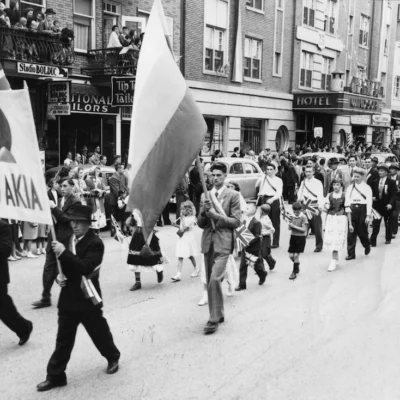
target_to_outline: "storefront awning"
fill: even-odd
[[[293,108],[294,111],[301,111],[317,113],[340,115],[369,115],[380,114],[382,106],[382,100],[379,98],[366,96],[344,92],[319,92],[305,93],[294,93]]]

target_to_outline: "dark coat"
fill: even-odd
[[[299,186],[299,178],[295,168],[292,164],[289,164],[287,168],[287,181],[286,185],[289,186]]]
[[[261,238],[261,234],[262,226],[260,221],[259,221],[254,217],[253,217],[249,224],[248,229],[255,237],[249,244],[246,248],[245,251],[254,255],[259,256],[261,249],[261,245],[262,243]]]
[[[366,176],[366,183],[373,189],[374,186],[377,181],[379,182],[380,177],[379,176],[378,170],[374,168],[371,168],[369,172]]]
[[[104,253],[104,245],[101,239],[90,230],[86,234],[76,245],[76,256],[68,249],[70,244],[71,235],[67,236],[61,241],[67,249],[58,257],[63,271],[67,279],[67,285],[61,289],[58,305],[58,309],[75,312],[85,312],[93,310],[96,306],[90,300],[85,298],[81,286],[82,276],[91,274],[97,266],[101,265]],[[95,273],[91,280],[101,298],[101,291],[99,283],[99,273]]]
[[[50,200],[54,201],[57,205],[58,203],[58,201],[60,197],[59,193],[57,191],[57,198],[55,198],[51,190],[48,190],[47,194],[49,199]]]
[[[374,183],[372,190],[373,196],[376,200],[373,203],[373,207],[382,215],[388,212],[386,206],[390,204],[392,207],[392,211],[395,207],[395,196],[397,191],[396,182],[388,177],[387,176],[381,199],[379,199],[379,185],[380,179]]]
[[[1,220],[0,221],[0,287],[5,284],[9,284],[10,280],[8,262],[8,257],[11,255],[13,242],[11,234],[11,228],[9,224]]]
[[[109,181],[110,189],[110,205],[115,206],[118,204],[118,198],[122,195],[127,195],[128,194],[128,190],[126,184],[126,179],[124,175],[121,175],[116,172],[110,177]]]

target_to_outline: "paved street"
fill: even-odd
[[[172,262],[166,270],[164,283],[157,285],[154,271],[142,275],[142,291],[129,292],[135,278],[125,263],[127,250],[104,233],[106,252],[101,275],[105,314],[122,355],[119,372],[111,376],[105,374],[106,362],[97,351],[82,326],[79,330],[74,351],[68,367],[68,386],[45,393],[36,393],[36,385],[45,379],[47,362],[54,348],[57,323],[56,299],[59,292],[58,287],[53,290],[53,307],[39,310],[32,310],[29,303],[40,298],[43,256],[37,260],[24,260],[10,265],[12,282],[9,289],[21,313],[34,322],[34,330],[30,341],[23,347],[17,346],[17,338],[2,325],[0,329],[0,399],[138,399],[155,400],[190,399],[353,400],[382,399],[391,400],[400,398],[400,365],[397,354],[400,347],[398,305],[400,301],[398,251],[400,238],[385,247],[382,232],[376,247],[367,258],[363,254],[363,249],[358,246],[356,262],[341,261],[339,269],[333,273],[326,272],[330,257],[329,251],[314,255],[314,236],[307,240],[306,251],[301,260],[301,273],[295,282],[287,280],[292,267],[287,255],[288,232],[283,222],[281,247],[273,252],[278,262],[276,270],[269,274],[265,285],[259,288],[255,274],[249,273],[248,290],[226,299],[226,321],[215,335],[204,337],[202,330],[208,316],[208,308],[196,306],[202,292],[201,279],[188,277],[192,271],[189,261],[185,261],[183,279],[180,283],[171,283],[170,277],[175,273],[176,259],[174,255],[176,228],[168,227],[160,228],[161,242]]]

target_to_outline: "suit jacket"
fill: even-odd
[[[249,244],[246,248],[245,251],[254,255],[259,256],[261,249],[261,233],[262,227],[261,222],[254,217],[253,217],[250,222],[248,228],[248,229],[255,237]]]
[[[109,180],[110,188],[110,205],[114,206],[118,204],[117,202],[119,197],[123,194],[128,194],[128,191],[126,185],[126,177],[115,172],[110,178]]]
[[[101,265],[104,253],[104,245],[101,239],[90,230],[86,234],[76,245],[76,256],[69,250],[71,238],[70,234],[61,241],[67,249],[59,256],[62,269],[67,279],[67,285],[61,289],[58,305],[58,309],[75,312],[85,312],[90,311],[96,308],[90,300],[85,298],[81,286],[82,275],[87,276],[93,272],[97,266]],[[101,291],[99,283],[99,273],[95,272],[91,278],[92,282],[98,293],[101,297]]]
[[[287,186],[299,186],[299,177],[296,170],[295,166],[294,166],[291,164],[289,164],[287,170],[288,173]]]
[[[202,194],[201,199],[200,211],[198,219],[198,226],[203,229],[201,244],[202,252],[207,253],[210,249],[211,241],[213,244],[215,253],[226,254],[231,254],[234,247],[234,235],[233,231],[240,225],[241,212],[240,203],[240,197],[238,192],[225,188],[220,196],[219,201],[226,215],[227,216],[220,215],[219,219],[215,222],[215,233],[210,218],[206,217],[203,208],[205,197],[204,193]]]
[[[364,179],[366,179],[366,183],[373,189],[374,184],[380,179],[377,169],[373,168],[372,167]]]
[[[336,171],[330,170],[327,174],[325,182],[324,193],[325,196],[329,193],[333,191],[332,183],[333,177],[334,175],[335,177],[336,178],[341,179],[343,183],[343,171],[338,168],[337,167]]]
[[[70,225],[70,220],[69,216],[73,213],[77,205],[81,205],[81,201],[72,194],[66,199],[63,207],[61,209],[61,203],[62,197],[60,197],[58,202],[58,206],[51,210],[53,217],[55,220],[55,229],[56,237],[58,241],[62,241],[65,237],[72,234],[72,229]],[[48,237],[48,241],[46,251],[52,251],[51,245],[52,237],[51,231]]]
[[[4,284],[7,285],[10,281],[8,262],[8,257],[11,255],[13,242],[11,234],[11,228],[9,224],[5,222],[0,219],[0,291]]]
[[[47,31],[52,31],[53,23],[46,20],[40,22],[38,28],[38,32]]]
[[[374,183],[372,190],[373,196],[376,200],[373,203],[373,207],[382,215],[388,212],[386,206],[390,204],[392,208],[391,212],[395,207],[395,196],[397,191],[396,182],[388,177],[387,176],[385,183],[381,200],[379,197],[379,185],[380,179]]]
[[[57,205],[58,203],[58,201],[60,197],[57,191],[57,198],[55,198],[51,190],[48,190],[47,193],[49,200],[54,201]]]

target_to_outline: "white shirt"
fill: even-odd
[[[69,166],[71,164],[72,160],[68,158],[67,157],[64,161],[64,166]]]
[[[107,48],[122,47],[123,47],[119,39],[118,34],[114,31],[112,32],[111,32],[109,40],[107,47]]]
[[[351,212],[350,207],[352,204],[367,205],[367,215],[370,215],[372,210],[372,191],[371,187],[364,182],[362,182],[359,184],[355,183],[349,186],[346,191],[345,203],[346,211]],[[357,190],[364,194],[365,199]]]
[[[269,177],[265,176],[258,179],[255,186],[260,188],[259,193],[260,196],[273,196],[273,200],[276,200],[282,197],[283,186],[283,182],[280,178],[275,176],[273,177]],[[271,185],[268,183],[267,178],[271,184]],[[272,187],[273,185],[274,189]]]
[[[211,189],[211,191],[210,192],[214,194],[217,198],[217,199],[221,204],[221,199],[220,201],[221,196],[224,191],[226,187],[224,184],[219,190],[216,190],[215,187]]]
[[[323,186],[322,182],[317,179],[313,177],[310,179],[304,179],[301,184],[298,193],[298,200],[303,202],[307,199],[311,199],[313,201],[317,201],[319,206],[319,207],[323,207],[324,203]],[[313,193],[311,195],[310,191]]]

